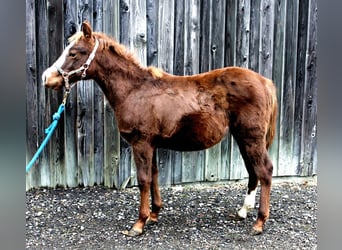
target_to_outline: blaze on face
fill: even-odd
[[[42,81],[45,87],[54,89],[55,90],[60,90],[65,84],[65,80],[62,73],[66,74],[69,83],[77,82],[81,77],[83,71],[77,69],[82,69],[87,60],[92,52],[94,48],[94,39],[90,25],[87,23],[82,23],[82,31],[77,33],[70,38],[70,43],[64,50],[60,56],[55,63],[44,71],[42,75]],[[71,72],[75,71],[75,73]]]

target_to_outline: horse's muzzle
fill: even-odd
[[[42,82],[45,88],[50,88],[56,90],[60,90],[63,86],[63,78],[59,73],[54,67],[50,67],[43,72],[42,77]]]

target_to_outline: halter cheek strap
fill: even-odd
[[[85,78],[86,76],[86,71],[89,67],[90,64],[94,58],[98,47],[99,46],[99,42],[98,39],[95,39],[95,45],[93,49],[87,60],[82,66],[77,69],[73,70],[69,72],[65,72],[62,68],[56,65],[54,65],[54,66],[61,75],[63,76],[65,84],[65,88],[67,92],[69,92],[72,86],[70,86],[69,81],[69,77],[75,74],[82,73],[81,76],[81,78]]]

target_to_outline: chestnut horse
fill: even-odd
[[[273,166],[268,153],[268,149],[274,137],[276,122],[277,103],[275,86],[272,81],[251,70],[237,67],[228,67],[190,76],[174,76],[154,67],[143,67],[125,47],[103,33],[93,32],[88,22],[83,22],[81,30],[70,38],[70,43],[56,62],[43,73],[43,81],[46,87],[58,90],[64,86],[68,91],[71,85],[81,79],[94,79],[100,87],[113,108],[121,135],[132,147],[137,170],[137,178],[140,191],[140,206],[138,219],[131,229],[122,233],[132,236],[142,235],[145,224],[157,222],[162,203],[158,182],[158,169],[156,159],[156,148],[161,148],[182,151],[193,151],[206,149],[220,142],[229,129],[238,145],[249,175],[248,188],[244,203],[237,215],[241,218],[246,218],[249,209],[254,208],[256,190],[259,180],[261,184],[260,203],[257,219],[252,228],[251,234],[260,234],[269,215],[270,194]],[[149,193],[151,193],[151,209],[149,203]]]

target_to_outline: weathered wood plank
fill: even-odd
[[[292,129],[294,126],[294,95],[296,78],[297,56],[297,40],[298,26],[297,28],[298,20],[298,1],[287,1],[286,10],[285,48],[284,69],[284,81],[283,85],[280,89],[283,97],[279,100],[280,106],[280,120],[279,143],[279,147],[281,151],[278,156],[280,165],[278,168],[278,175],[291,175],[295,174],[295,159],[293,155],[293,137],[294,135]]]
[[[92,185],[95,183],[94,164],[94,116],[94,85],[93,81],[87,80],[86,81],[82,80],[77,85],[77,145],[78,153],[79,183],[86,185],[84,186]],[[93,7],[91,2],[87,0],[78,0],[78,22],[80,27],[83,21],[87,20],[92,24],[92,19]]]
[[[47,2],[48,1],[44,0],[39,2],[37,6],[36,15],[36,20],[45,20],[45,21],[37,23],[36,27],[37,37],[37,46],[36,50],[37,56],[37,79],[39,79],[44,71],[48,66],[48,45],[44,44],[48,39],[48,25],[46,21],[47,19]],[[47,108],[49,104],[47,96],[48,96],[48,91],[40,83],[39,85],[39,80],[37,80],[38,92],[38,115],[39,113],[38,122],[38,138],[39,146],[45,137],[45,129],[50,124],[51,114]],[[37,175],[39,175],[40,181],[40,186],[52,186],[50,180],[49,153],[49,148],[47,145],[43,150],[40,156],[39,163],[39,171],[37,168]]]
[[[242,1],[237,1],[237,6],[236,23],[237,21],[236,28],[237,28],[236,35],[236,65],[240,67],[243,67],[248,68],[249,58],[248,59],[249,49],[249,37],[250,15],[250,4],[249,0],[240,0]]]
[[[274,0],[263,0],[261,3],[261,13],[262,11],[261,20],[261,48],[260,57],[259,72],[264,76],[272,79],[272,70],[273,56],[274,22]]]
[[[173,68],[170,70],[168,62],[172,62],[173,58],[173,38],[172,36],[174,28],[170,29],[170,25],[173,26],[173,20],[170,18],[173,14],[174,6],[173,8],[174,1],[158,1],[148,0],[146,5],[147,17],[147,65],[151,65],[162,68],[169,73],[173,73]],[[172,152],[164,149],[157,149],[157,163],[159,171],[159,184],[164,186],[172,184],[172,165],[171,167]],[[158,57],[160,53],[162,57]],[[159,58],[163,58],[160,61]]]
[[[172,173],[173,165],[176,163],[173,161],[174,157],[174,151],[167,150],[163,149],[158,149],[157,152],[157,163],[159,171],[159,184],[162,186],[170,186],[172,183]]]
[[[281,90],[284,84],[284,78],[285,56],[285,40],[286,18],[286,1],[279,0],[275,1],[274,28],[274,40],[273,63],[273,69],[272,78],[277,88],[278,108],[280,110],[282,96],[281,94]],[[278,175],[280,165],[279,160],[279,146],[280,130],[280,126],[279,122],[277,124],[276,135],[273,143],[271,147],[272,152],[270,152],[270,156],[274,166],[273,171],[273,175]],[[279,121],[280,113],[278,110],[278,121]]]
[[[120,35],[119,37],[120,29],[120,2],[116,0],[108,0],[106,1],[102,1],[103,15],[103,28],[102,32],[106,32],[105,33],[110,35],[118,41],[120,41]]]
[[[35,35],[36,35],[36,24],[35,20],[36,6],[34,0],[30,0],[26,2],[26,165],[30,161],[38,148],[38,115],[37,92],[37,74],[36,49],[37,43]],[[37,173],[38,169],[35,165],[30,172],[26,174],[26,190],[39,185],[39,180],[37,180]]]
[[[237,24],[236,20],[237,16],[237,0],[228,0],[226,3],[226,14],[225,37],[225,66],[232,66],[236,65],[236,40]],[[232,147],[233,139],[230,134],[221,142],[221,163],[222,169],[225,168],[226,174],[226,179],[231,179],[232,167]]]
[[[173,72],[177,75],[184,75],[184,68],[185,70],[184,61],[184,44],[185,46],[184,37],[184,28],[185,24],[184,19],[185,19],[184,14],[184,0],[178,0],[180,1],[175,1],[175,22],[174,29],[175,27],[174,35],[175,33],[174,48],[174,60],[175,60]]]
[[[261,35],[261,49],[259,66],[259,70],[260,74],[268,78],[273,79],[273,67],[274,59],[273,61],[274,45],[274,37],[275,1],[271,0],[262,0],[261,3],[261,22],[260,20],[261,27],[260,31]],[[276,154],[277,156],[278,150],[277,143],[273,143],[273,144],[269,150],[269,154],[272,160],[274,166],[274,171],[277,172],[277,168],[278,164]]]
[[[132,27],[130,35],[132,37],[131,44],[131,49],[137,57],[142,65],[146,66],[147,62],[146,38],[147,34],[146,21],[146,0],[131,0],[130,4],[132,8],[132,13],[130,23],[131,27]],[[131,170],[131,176],[134,176],[131,180],[132,185],[138,185],[137,178],[135,161],[132,161]]]
[[[225,41],[225,32],[224,34],[226,23],[225,25],[226,13],[226,1],[218,0],[213,1],[212,10],[212,22],[211,26],[212,38],[212,43],[210,48],[212,56],[211,63],[211,69],[221,68],[225,66],[225,56],[226,52]],[[213,148],[212,157],[210,161],[215,163],[217,166],[217,180],[224,180],[228,179],[229,175],[229,167],[226,160],[223,160],[229,155],[225,149],[227,148],[228,139],[231,135],[227,135],[218,145]],[[216,162],[213,161],[214,158]],[[208,174],[206,179],[208,179]]]
[[[187,1],[184,1],[184,56],[184,75],[190,75],[199,73],[199,62],[200,60],[199,56],[200,28],[200,2],[197,0],[191,0]],[[204,163],[204,150],[199,152],[182,152],[182,167],[181,182],[189,182],[200,181],[203,179]]]
[[[119,31],[120,37],[120,43],[124,44],[128,48],[130,48],[131,41],[132,37],[131,35],[132,31],[131,22],[131,17],[132,7],[129,0],[120,0],[120,33]],[[131,170],[133,162],[131,151],[131,148],[127,142],[123,139],[121,139],[120,144],[120,164],[118,180],[120,186],[123,181],[131,176]],[[136,183],[136,176],[134,181],[133,179],[130,184],[133,185]],[[132,175],[134,175],[133,171]],[[134,171],[134,167],[133,170]]]
[[[317,72],[316,74],[317,66],[317,53],[316,55],[317,47],[317,0],[312,0],[309,2],[308,31],[307,45],[306,72],[306,83],[305,88],[306,92],[307,100],[305,104],[304,115],[304,120],[303,149],[302,148],[303,154],[304,169],[302,175],[309,175],[317,174]]]
[[[159,31],[158,27],[159,21],[158,17],[159,9],[159,1],[150,0],[146,0],[146,8],[147,30],[147,65],[151,65],[158,66],[158,53],[159,55],[158,46],[158,39]]]
[[[224,45],[225,35],[223,31],[225,30],[225,20],[226,12],[225,14],[226,4],[224,0],[212,0],[212,4],[210,14],[211,12],[210,26],[210,30],[211,34],[210,37],[211,41],[209,45],[210,53],[211,57],[210,64],[210,69],[215,69],[224,67],[224,59],[225,49]]]
[[[184,19],[184,0],[177,0],[175,2],[174,33],[174,59],[175,63],[173,64],[174,68],[173,69],[173,73],[177,75],[184,75],[184,44],[185,46],[184,37],[184,28],[185,24]],[[182,183],[182,168],[183,164],[182,162],[183,154],[180,152],[174,152],[172,160],[172,184],[178,184]]]
[[[48,65],[52,65],[57,59],[63,50],[63,38],[61,34],[63,34],[63,26],[58,24],[63,22],[63,5],[61,1],[53,0],[48,0],[48,37],[49,41],[54,41],[53,46],[49,46],[48,55]],[[52,186],[60,185],[65,183],[64,158],[64,126],[63,122],[60,122],[51,138],[49,142],[49,146],[50,174],[50,182]],[[50,113],[51,114],[55,113],[62,100],[63,93],[50,90],[48,92],[49,104],[48,108]],[[52,122],[52,118],[50,117],[50,122]]]
[[[249,42],[250,10],[250,2],[246,0],[242,1],[237,1],[236,10],[237,11],[236,18],[236,48],[235,65],[238,66],[247,68],[249,63]],[[231,152],[231,156],[230,179],[240,179],[248,175],[247,174],[244,163],[241,156],[238,146],[235,141],[236,140],[231,140],[231,146],[230,150]]]
[[[213,1],[202,1],[200,11],[201,15],[200,20],[200,51],[199,72],[206,72],[212,69],[214,60],[213,58],[216,54],[216,46],[215,42],[212,37],[215,32],[212,32],[212,22],[214,18],[213,15]],[[216,181],[218,177],[218,168],[219,168],[217,160],[221,159],[220,158],[219,144],[209,149],[204,151],[204,158],[203,175],[202,180],[212,181]],[[212,51],[212,47],[214,47],[214,51]],[[220,10],[215,10],[218,12]]]
[[[127,46],[128,47],[130,47],[131,41],[130,43],[131,39],[130,35],[132,31],[131,30],[130,19],[132,9],[131,11],[131,9],[132,7],[129,0],[120,0],[120,43]]]
[[[198,182],[203,180],[204,176],[205,153],[205,151],[199,151],[197,152],[183,152],[182,155],[182,164],[181,179],[181,183]]]
[[[174,65],[174,24],[174,20],[175,0],[164,0],[159,2],[158,11],[158,16],[156,20],[158,26],[157,34],[153,37],[157,37],[157,45],[158,55],[157,66],[170,73],[173,73]],[[172,185],[172,170],[174,163],[173,161],[175,152],[174,151],[159,149],[158,152],[158,161],[157,161],[159,168],[159,181],[161,185]]]
[[[260,37],[262,33],[260,32],[261,18],[261,0],[253,0],[252,2],[251,0],[250,20],[249,35],[250,33],[249,42],[249,69],[251,69],[257,72],[259,72],[259,68],[260,48]]]
[[[210,17],[208,25],[210,28],[209,43],[209,47],[207,47],[207,51],[209,51],[209,68],[201,70],[205,71],[209,71],[210,70],[224,67],[224,52],[225,54],[224,39],[225,39],[223,30],[225,30],[225,1],[217,0],[211,0],[211,5],[209,9],[207,9]],[[227,176],[226,168],[222,169],[221,164],[221,142],[206,151],[205,178],[206,181],[216,181],[224,178],[223,173]],[[201,35],[204,36],[205,34]]]
[[[209,70],[210,70],[211,62],[210,52],[211,40],[211,31],[210,33],[211,27],[212,9],[211,4],[212,6],[212,1],[201,1],[201,5],[200,12],[201,10],[200,27],[200,52],[199,50],[200,56],[200,63],[199,61],[200,72],[205,72]]]
[[[174,41],[174,12],[175,4],[174,0],[165,0],[159,1],[159,5],[158,28],[158,33],[155,35],[158,39],[158,52],[160,56],[158,58],[158,67],[160,67],[167,72],[173,73],[174,63],[174,45],[173,47]]]
[[[131,32],[130,34],[128,33],[131,37],[132,38],[130,46],[131,49],[137,56],[142,65],[146,66],[147,62],[147,54],[146,45],[147,41],[146,14],[146,0],[131,0],[131,6],[132,14],[130,17]]]
[[[78,172],[77,145],[77,125],[77,87],[74,87],[70,93],[67,101],[64,114],[65,128],[65,140],[64,144],[65,158],[65,163],[66,181],[65,185],[72,187],[79,185],[78,178],[79,170]],[[78,6],[76,1],[72,0],[66,0],[64,4],[65,8],[64,13],[64,45],[68,44],[67,43],[67,39],[78,30],[78,24],[77,20]]]
[[[225,36],[225,65],[227,66],[231,66],[235,65],[236,51],[236,38],[237,24],[236,20],[237,16],[237,5],[236,0],[227,0],[226,7],[226,15]]]
[[[146,21],[146,1],[139,0],[139,1],[128,0],[128,1],[121,0],[120,3],[120,39],[121,43],[125,44],[137,57],[142,65],[146,65],[147,61],[146,38],[147,34]],[[121,165],[120,177],[120,181],[123,182],[132,175],[130,185],[137,185],[136,170],[135,164],[132,158],[129,165],[124,163],[124,170]],[[120,145],[125,147],[120,153],[129,153],[132,151],[129,149],[125,149],[130,146],[124,142]],[[120,159],[126,159],[125,155]]]
[[[104,161],[104,97],[102,91],[98,85],[93,81],[94,89],[94,114],[93,112],[94,118],[94,152],[94,181],[97,185],[103,183]],[[103,31],[103,15],[102,0],[93,0],[93,31]]]
[[[194,74],[199,73],[199,49],[200,27],[200,5],[198,0],[190,0],[184,2],[184,49],[184,75],[190,75]]]
[[[104,167],[103,171],[104,179],[104,185],[108,187],[113,187],[119,188],[120,186],[119,178],[120,150],[120,137],[115,118],[112,108],[107,100],[105,100],[105,110],[104,125],[105,123],[104,136],[105,139],[104,144]]]
[[[294,100],[294,112],[295,120],[293,129],[294,135],[294,154],[297,159],[296,160],[297,163],[296,174],[301,175],[305,175],[305,165],[303,157],[303,140],[304,112],[305,106],[304,106],[307,102],[307,98],[305,86],[306,84],[306,75],[305,77],[306,70],[305,66],[306,64],[307,42],[308,14],[309,0],[304,0],[299,2],[298,29],[298,39],[297,62],[298,62],[296,70],[297,77]]]
[[[94,176],[91,176],[91,172],[93,169],[94,160],[92,152],[94,140],[93,129],[93,124],[92,107],[93,103],[92,99],[93,93],[93,88],[87,88],[91,85],[90,81],[83,81],[78,83],[77,100],[77,145],[78,153],[79,183],[86,185],[84,186],[92,185]]]
[[[104,101],[104,171],[104,185],[108,187],[113,187],[119,188],[120,186],[119,180],[120,162],[120,136],[115,118],[114,111],[106,98]],[[119,40],[119,31],[120,9],[119,2],[114,0],[110,0],[103,3],[103,14],[105,18],[103,20],[103,32],[108,34]]]

